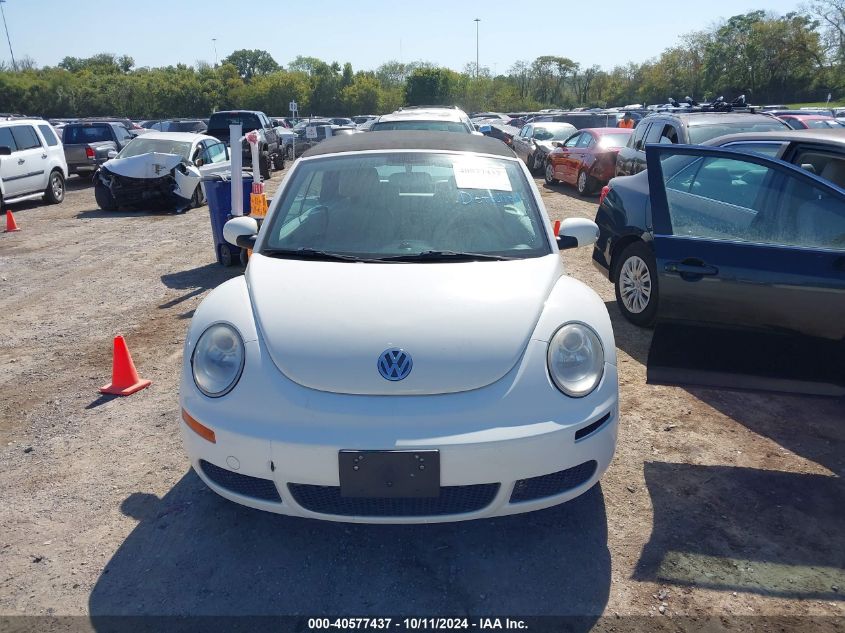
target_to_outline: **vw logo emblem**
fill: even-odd
[[[408,376],[412,370],[413,364],[412,357],[402,349],[394,348],[385,351],[379,356],[377,364],[379,372],[383,378],[389,381],[398,381],[402,380]]]

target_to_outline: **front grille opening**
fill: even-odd
[[[574,467],[549,474],[516,481],[509,503],[515,503],[535,500],[554,496],[575,488],[589,480],[596,473],[597,463],[594,459]]]
[[[281,499],[275,483],[271,480],[244,475],[217,466],[204,460],[200,460],[199,464],[204,474],[217,485],[230,491],[241,495],[265,501],[280,503]]]
[[[327,486],[289,483],[288,488],[297,503],[308,510],[319,513],[346,516],[401,517],[434,516],[469,513],[484,509],[494,500],[500,487],[499,483],[441,487],[439,496],[432,498],[359,498],[341,497],[339,486]]]
[[[597,421],[576,431],[575,436],[575,441],[578,441],[592,434],[600,429],[611,417],[611,413],[609,412]]]

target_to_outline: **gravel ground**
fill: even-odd
[[[215,264],[207,208],[182,214],[98,212],[89,183],[73,178],[64,204],[25,203],[12,208],[22,232],[0,235],[0,312],[4,319],[0,353],[0,615],[90,615],[95,628],[101,616],[116,614],[254,614],[585,615],[581,628],[631,615],[699,622],[710,617],[731,630],[757,629],[764,619],[743,616],[802,616],[801,627],[845,630],[845,486],[845,404],[843,400],[645,385],[645,364],[651,333],[625,323],[613,302],[613,287],[591,266],[589,248],[563,254],[570,273],[592,286],[606,301],[614,323],[619,354],[622,419],[617,456],[600,485],[568,505],[536,513],[493,520],[433,526],[371,526],[336,524],[271,515],[233,505],[208,491],[188,467],[178,435],[177,393],[182,341],[192,312],[210,289],[242,271]],[[152,387],[123,400],[100,397],[96,389],[110,380],[111,337],[123,333],[141,375],[154,381]],[[568,187],[540,187],[552,219],[594,216],[596,199],[580,199]],[[278,173],[270,183],[270,192],[282,179]]]

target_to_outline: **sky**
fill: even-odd
[[[476,18],[478,18],[478,63],[496,73],[505,73],[517,59],[530,61],[543,54],[567,57],[586,67],[596,63],[606,69],[631,61],[641,63],[677,43],[679,35],[709,27],[721,19],[762,8],[781,14],[795,10],[802,0],[708,0],[704,2],[673,2],[627,1],[522,3],[494,0],[463,2],[432,0],[409,2],[398,0],[321,0],[313,4],[263,0],[144,0],[7,0],[3,6],[15,58],[31,56],[39,66],[58,64],[65,56],[85,57],[102,52],[130,55],[140,66],[192,65],[201,60],[212,63],[241,48],[265,49],[283,66],[299,55],[314,56],[328,62],[351,62],[354,70],[372,70],[387,60],[426,61],[457,70],[476,60]],[[0,60],[10,62],[9,46],[0,30]]]

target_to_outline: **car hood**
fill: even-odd
[[[256,322],[273,362],[286,377],[305,387],[334,393],[380,395],[438,394],[468,391],[489,385],[506,375],[518,362],[540,317],[546,298],[563,271],[557,254],[537,258],[499,262],[377,264],[284,260],[254,254],[245,273]],[[377,364],[383,351],[399,347],[412,357],[413,367],[404,380],[390,382],[380,375]]]
[[[125,158],[117,158],[109,160],[102,165],[114,174],[121,176],[140,179],[147,178],[159,178],[166,175],[184,160],[181,156],[174,154],[152,152]]]

